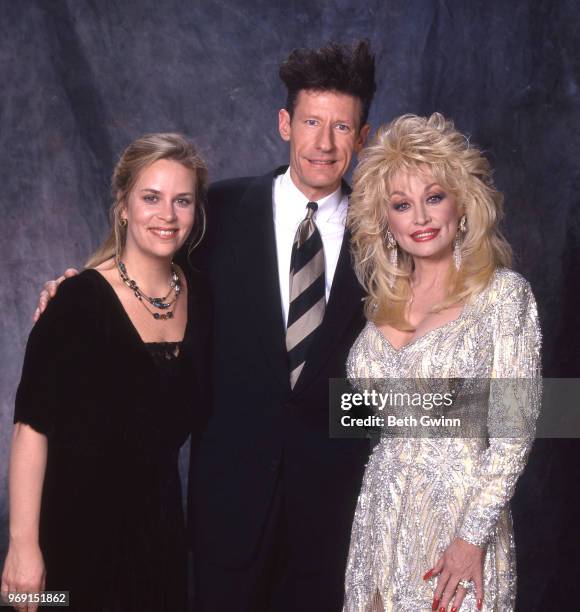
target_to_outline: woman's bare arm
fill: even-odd
[[[16,423],[13,435],[9,474],[10,516],[9,529],[9,549],[6,559],[2,576],[2,593],[13,592],[36,592],[44,589],[45,568],[39,544],[39,522],[41,499],[47,456],[47,437],[22,423]]]

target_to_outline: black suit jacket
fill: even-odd
[[[241,567],[251,560],[258,547],[276,486],[282,487],[288,540],[307,565],[337,564],[337,571],[344,571],[352,518],[369,447],[366,440],[330,439],[328,431],[329,416],[328,378],[345,376],[345,363],[350,347],[363,326],[362,291],[353,273],[347,232],[343,242],[325,316],[295,389],[291,391],[279,286],[272,203],[273,179],[285,167],[261,177],[234,179],[213,184],[209,193],[207,234],[196,261],[208,274],[213,296],[213,413],[198,446],[193,449],[190,478],[190,510],[196,554],[226,566]]]

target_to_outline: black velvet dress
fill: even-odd
[[[48,452],[40,519],[40,542],[47,570],[46,590],[70,590],[70,609],[84,612],[182,610],[186,608],[187,548],[178,465],[178,451],[191,432],[194,445],[207,416],[206,372],[209,320],[207,290],[198,275],[188,277],[188,320],[183,343],[144,344],[109,283],[96,271],[88,270],[64,282],[30,335],[16,401],[15,422],[25,422],[48,437]]]

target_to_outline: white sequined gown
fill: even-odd
[[[416,612],[431,609],[435,586],[435,580],[424,582],[422,578],[456,536],[486,548],[484,567],[484,611],[506,612],[514,609],[516,584],[514,541],[509,503],[517,480],[525,465],[533,437],[532,431],[518,438],[381,438],[368,462],[354,519],[345,582],[344,612],[360,612],[381,609],[398,612]],[[541,340],[534,297],[526,280],[512,270],[500,269],[494,275],[489,287],[464,308],[458,319],[430,332],[398,350],[393,348],[372,322],[368,323],[352,346],[347,365],[350,379],[410,377],[437,378],[539,378]],[[533,425],[539,409],[539,385],[522,399],[522,408]],[[468,592],[460,611],[477,610],[474,592]],[[488,424],[498,417],[490,400]],[[379,593],[383,606],[375,606]]]

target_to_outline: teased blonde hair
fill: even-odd
[[[114,201],[109,211],[111,230],[105,241],[88,260],[85,267],[95,267],[112,257],[120,257],[126,238],[126,228],[121,222],[121,211],[126,205],[128,197],[138,178],[140,172],[153,163],[162,159],[175,161],[194,172],[196,188],[195,199],[195,224],[188,241],[190,252],[201,240],[205,232],[205,201],[208,183],[208,175],[205,163],[192,142],[180,134],[172,133],[154,133],[145,135],[131,143],[124,151],[116,166],[112,177],[111,188]]]
[[[447,297],[433,309],[437,311],[466,300],[486,288],[496,267],[511,265],[511,248],[499,230],[498,225],[503,215],[503,195],[494,187],[490,165],[478,148],[474,147],[455,127],[438,112],[427,118],[409,114],[397,118],[387,125],[381,126],[370,145],[361,153],[359,163],[355,171],[347,223],[352,235],[352,249],[357,277],[366,290],[365,313],[368,319],[404,330],[414,329],[405,318],[405,307],[411,295],[410,278],[413,271],[412,257],[397,246],[399,259],[397,269],[390,264],[386,244],[388,196],[391,182],[398,173],[430,172],[436,182],[453,194],[461,211],[467,217],[467,228],[461,248],[462,262],[459,272],[451,264],[447,280]]]

